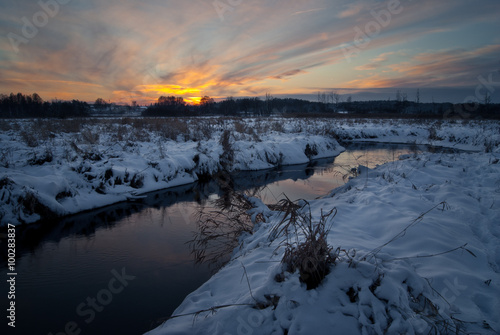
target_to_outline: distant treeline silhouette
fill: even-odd
[[[438,118],[459,118],[463,119],[476,118],[500,119],[500,104],[478,104],[426,103],[414,102],[403,99],[397,100],[349,101],[333,103],[319,102],[289,98],[275,98],[267,94],[265,99],[253,98],[236,98],[230,97],[224,100],[217,102],[206,96],[202,98],[199,105],[187,105],[181,97],[160,97],[157,103],[150,105],[141,115],[146,116],[186,116],[209,115],[236,116],[268,116],[275,115],[302,117],[314,116],[335,117],[344,117],[348,116],[361,117],[379,117]]]
[[[253,117],[270,116],[309,117],[313,116],[332,117],[359,117],[416,118],[473,119],[477,118],[492,119],[500,119],[500,104],[486,103],[477,104],[427,103],[413,102],[405,99],[366,101],[334,101],[329,102],[321,101],[316,102],[291,98],[276,98],[267,93],[264,99],[256,97],[235,98],[230,97],[218,102],[208,96],[201,97],[199,105],[188,105],[182,97],[168,96],[160,96],[156,103],[152,104],[142,112],[142,116],[155,117],[204,116],[212,115]],[[98,116],[114,110],[116,115],[120,115],[121,107],[105,101],[101,99],[97,99],[93,107],[87,103],[76,100],[44,102],[38,94],[26,95],[20,93],[14,94],[8,95],[0,94],[0,118],[33,118],[37,117],[56,118]]]
[[[284,99],[276,98],[267,95],[264,101],[257,97],[247,98],[236,98],[230,97],[218,102],[207,96],[202,97],[198,105],[187,105],[183,99],[184,98],[171,96],[167,97],[163,96],[159,98],[157,103],[151,105],[143,112],[143,116],[184,116],[188,115],[192,116],[205,115],[240,116],[268,116],[280,114],[297,114],[304,113],[308,114],[315,113],[331,113],[332,111],[326,104],[304,100],[287,98]]]
[[[44,102],[40,96],[36,93],[29,95],[25,95],[21,93],[13,94],[8,95],[0,94],[0,118],[26,118],[43,117],[47,118],[84,117],[90,115],[90,107],[88,103],[76,100],[68,101],[63,101],[55,100],[51,102]]]

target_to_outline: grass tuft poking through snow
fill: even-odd
[[[271,231],[272,238],[286,237],[279,246],[286,248],[282,260],[285,270],[292,273],[298,270],[301,282],[306,284],[308,290],[316,288],[330,271],[330,267],[335,264],[339,249],[334,254],[333,249],[327,242],[327,237],[331,228],[332,220],[336,214],[336,209],[334,208],[325,213],[321,212],[319,222],[314,224],[309,202],[305,200],[299,200],[297,204],[285,196],[274,208],[276,210],[282,213],[282,218]],[[301,240],[299,236],[304,236]]]

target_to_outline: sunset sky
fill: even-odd
[[[316,91],[334,91],[357,99],[394,99],[398,89],[414,99],[418,87],[422,101],[442,101],[461,102],[475,98],[481,100],[487,92],[495,103],[500,101],[500,0],[494,0],[387,0],[160,0],[0,0],[0,93],[39,93],[43,99],[74,99],[93,101],[99,97],[121,103],[139,102],[148,103],[163,95],[181,96],[192,102],[204,95],[220,98],[231,96],[263,96],[268,92],[275,96],[290,96],[314,99]]]

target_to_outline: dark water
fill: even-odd
[[[207,265],[195,265],[188,243],[197,227],[195,216],[202,204],[219,196],[221,191],[216,182],[194,184],[154,193],[139,202],[119,204],[57,221],[17,228],[16,329],[6,327],[7,270],[4,258],[0,267],[2,314],[2,334],[92,334],[141,334],[157,326],[161,319],[169,316],[187,295],[209,279],[211,272]],[[336,158],[320,160],[308,165],[285,167],[279,170],[237,173],[233,177],[235,188],[260,197],[267,203],[274,203],[285,194],[291,199],[312,199],[326,194],[334,188],[343,185],[351,168],[363,165],[370,167],[397,159],[399,155],[423,150],[407,146],[358,144],[350,146],[348,150]]]

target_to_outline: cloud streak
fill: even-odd
[[[100,96],[125,102],[132,100],[151,102],[161,94],[181,95],[187,98],[204,94],[219,97],[245,95],[263,95],[267,90],[279,95],[307,90],[306,85],[294,84],[302,79],[317,82],[316,86],[358,88],[393,85],[423,85],[427,82],[442,86],[467,85],[470,75],[486,70],[495,63],[488,60],[498,51],[492,39],[463,45],[470,52],[443,51],[430,44],[424,46],[428,51],[401,45],[454,31],[474,22],[494,22],[493,13],[500,9],[498,1],[484,0],[482,7],[462,0],[437,2],[425,0],[418,2],[400,1],[405,10],[385,27],[358,56],[352,65],[346,62],[341,46],[353,41],[356,26],[361,28],[374,19],[372,12],[386,9],[388,2],[360,0],[346,6],[344,1],[311,0],[307,1],[292,0],[286,2],[280,0],[243,2],[225,13],[222,20],[210,1],[136,1],[132,0],[88,1],[74,0],[61,7],[58,13],[26,44],[19,45],[19,52],[15,52],[7,36],[13,31],[22,37],[23,17],[31,19],[40,9],[36,2],[0,0],[3,10],[0,16],[0,92],[21,91],[26,93],[37,92],[46,98],[76,98],[91,101]],[[352,73],[352,77],[335,82],[330,79],[341,77],[334,69]],[[401,61],[403,47],[409,58]]]
[[[488,45],[475,50],[454,49],[431,52],[420,53],[405,61],[392,63],[383,67],[382,71],[346,83],[347,87],[358,88],[415,87],[472,87],[478,84],[478,77],[484,75],[494,72],[498,72],[500,65],[498,57],[500,53],[500,45]],[[383,75],[383,71],[390,73],[391,77]]]

